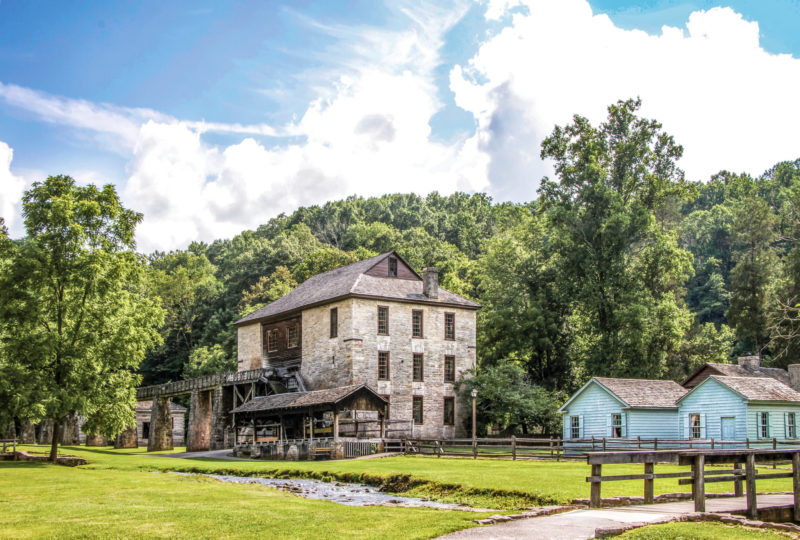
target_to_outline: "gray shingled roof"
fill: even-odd
[[[632,408],[668,408],[677,407],[677,400],[687,393],[687,389],[670,380],[621,379],[612,378],[594,377],[596,381]]]
[[[719,376],[713,375],[709,377],[714,379],[748,399],[754,401],[783,401],[800,402],[800,393],[794,390],[788,386],[775,379],[767,377],[759,377],[747,376],[743,377],[729,376]]]
[[[367,386],[362,384],[339,387],[330,389],[305,392],[293,392],[255,398],[230,411],[234,413],[255,412],[273,410],[306,408],[321,405],[333,405],[352,395],[361,389],[365,389],[380,399],[384,399]]]
[[[718,372],[723,376],[742,377],[768,377],[779,381],[787,385],[789,384],[789,376],[787,371],[779,368],[758,367],[754,369],[749,369],[743,366],[736,364],[708,363],[705,365]]]
[[[282,297],[237,321],[237,325],[248,322],[260,320],[299,310],[308,306],[321,304],[348,296],[367,296],[390,300],[411,301],[423,303],[453,305],[476,310],[480,305],[440,287],[438,293],[438,299],[434,300],[423,295],[423,280],[414,280],[364,275],[367,271],[390,255],[398,256],[392,251],[313,276]]]

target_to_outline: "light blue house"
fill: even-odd
[[[800,393],[778,380],[768,377],[717,376],[712,374],[677,400],[681,439],[728,440],[744,441],[748,437],[752,442],[765,441],[775,438],[779,440],[798,440],[797,422],[800,417]]]
[[[688,390],[673,381],[634,379],[622,379],[595,377],[590,380],[557,411],[563,415],[563,439],[570,440],[597,438],[645,438],[676,439],[680,437],[677,400],[686,394]]]

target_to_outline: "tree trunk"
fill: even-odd
[[[55,463],[57,459],[58,448],[58,444],[60,436],[61,426],[61,420],[53,420],[53,432],[49,460]]]

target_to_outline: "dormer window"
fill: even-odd
[[[397,259],[395,258],[389,258],[389,276],[392,277],[397,277],[397,273],[398,269],[397,264]]]

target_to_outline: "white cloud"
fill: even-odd
[[[495,196],[520,200],[532,198],[542,175],[551,174],[551,166],[538,158],[540,143],[556,124],[569,123],[573,114],[582,114],[596,123],[604,119],[607,106],[619,99],[640,96],[643,100],[642,115],[660,120],[686,151],[681,163],[689,178],[704,180],[721,169],[759,174],[778,161],[796,158],[800,152],[800,136],[795,127],[800,121],[797,91],[800,86],[800,61],[788,55],[772,55],[760,48],[758,23],[747,21],[728,7],[692,13],[684,29],[664,27],[659,35],[617,28],[606,15],[595,15],[585,0],[492,0],[485,15],[491,20],[501,20],[511,14],[508,26],[481,45],[477,54],[464,66],[456,66],[451,72],[451,85],[457,104],[476,116],[481,149],[490,156],[489,177]]]
[[[727,8],[693,13],[684,29],[665,27],[659,35],[620,29],[605,15],[594,15],[584,0],[493,0],[487,5],[486,18],[506,27],[486,39],[468,64],[453,67],[449,78],[456,104],[475,116],[476,133],[444,144],[431,138],[430,120],[442,107],[435,79],[445,35],[465,12],[466,6],[400,6],[409,24],[402,30],[324,25],[304,18],[304,23],[335,38],[337,44],[317,54],[329,68],[305,75],[318,94],[296,121],[286,126],[225,124],[175,118],[155,111],[71,100],[0,82],[0,100],[33,113],[38,119],[87,131],[130,158],[121,192],[124,203],[146,216],[137,233],[140,250],[184,248],[190,241],[229,237],[267,221],[276,214],[354,194],[368,196],[394,192],[418,193],[489,190],[497,200],[527,200],[535,197],[540,177],[552,171],[539,157],[539,143],[558,124],[566,124],[576,112],[598,123],[605,117],[606,106],[621,98],[642,96],[644,115],[659,119],[687,150],[682,164],[691,178],[704,179],[721,168],[759,173],[776,162],[797,156],[800,110],[793,97],[800,85],[800,61],[787,55],[769,55],[758,46],[758,26]],[[0,204],[11,205],[21,192],[20,181],[10,173],[10,151],[0,147]],[[231,146],[211,145],[203,136],[210,131],[244,136]],[[299,136],[273,146],[249,136]]]
[[[17,237],[22,234],[23,230],[21,215],[21,200],[23,192],[26,186],[26,182],[23,178],[12,173],[11,169],[11,165],[13,157],[13,149],[9,145],[0,140],[0,217],[3,217],[10,233],[13,237]]]

